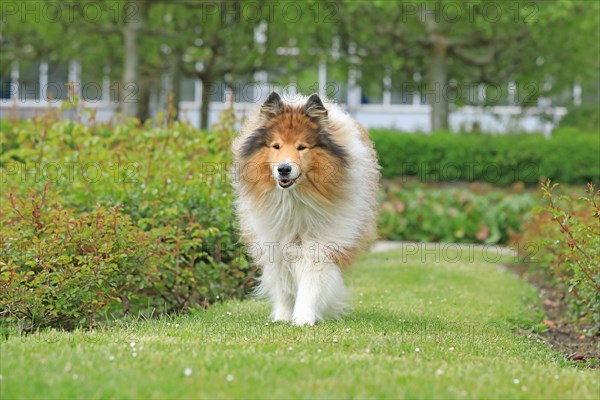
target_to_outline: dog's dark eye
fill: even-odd
[[[275,144],[274,143],[273,148],[278,150],[279,148],[280,150],[280,145],[279,144]]]
[[[297,148],[298,151],[301,151],[306,149],[306,146],[302,145],[299,145]]]

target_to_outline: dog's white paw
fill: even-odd
[[[292,309],[284,304],[279,304],[274,307],[274,309],[272,315],[272,319],[275,323],[275,321],[279,321],[288,322],[292,320]]]
[[[291,315],[289,313],[287,314],[281,314],[275,313],[272,318],[272,321],[275,322],[279,321],[284,322],[290,322],[292,319]]]
[[[316,318],[314,314],[305,314],[301,315],[298,315],[294,316],[293,321],[294,325],[301,326],[309,325],[310,326],[314,325],[316,322]]]

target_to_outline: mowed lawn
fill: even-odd
[[[1,343],[1,398],[267,398],[271,397],[332,398],[401,398],[405,397],[450,398],[598,398],[600,383],[598,370],[576,369],[529,331],[540,321],[539,300],[535,290],[522,280],[497,264],[485,262],[474,252],[464,252],[460,261],[449,251],[440,248],[407,256],[402,250],[365,255],[349,274],[347,281],[353,292],[352,310],[344,320],[300,328],[268,321],[268,305],[263,301],[226,302],[211,309],[186,316],[147,321],[117,322],[113,327],[94,332],[63,333],[52,331],[24,336],[13,333]]]

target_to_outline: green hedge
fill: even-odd
[[[536,134],[496,135],[437,133],[429,135],[421,134],[412,134],[380,130],[372,130],[371,135],[378,153],[384,177],[415,176],[424,181],[482,181],[504,185],[520,181],[531,186],[546,178],[566,184],[578,184],[598,181],[600,177],[600,135],[566,134],[556,135],[548,139]]]
[[[255,270],[241,248],[234,218],[232,188],[221,166],[230,164],[229,142],[233,129],[226,114],[222,123],[210,133],[201,132],[186,124],[157,120],[142,126],[135,120],[126,120],[118,124],[82,124],[72,120],[57,120],[47,117],[30,121],[1,121],[2,151],[0,157],[2,181],[0,255],[0,320],[18,322],[26,329],[48,326],[72,328],[81,324],[92,324],[107,312],[115,316],[146,311],[152,313],[184,311],[191,307],[204,307],[223,298],[242,296],[249,290]]]
[[[487,193],[474,192],[465,188],[428,188],[417,185],[403,186],[388,183],[384,187],[384,198],[378,220],[379,235],[382,239],[427,242],[506,244],[507,244],[511,235],[522,231],[522,225],[528,218],[531,209],[537,201],[531,193],[513,193],[497,190]]]

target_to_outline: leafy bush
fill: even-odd
[[[584,196],[575,199],[565,194],[558,196],[554,193],[558,185],[547,182],[541,185],[546,204],[538,209],[526,227],[524,235],[514,239],[521,248],[533,246],[541,251],[531,261],[535,261],[537,266],[543,270],[551,272],[558,288],[562,289],[565,299],[569,304],[575,318],[583,322],[589,322],[594,324],[587,334],[595,334],[600,328],[600,261],[600,194],[590,182]],[[531,254],[531,250],[527,250],[527,254]]]
[[[185,310],[190,307],[204,307],[222,298],[243,296],[251,285],[255,270],[241,249],[233,212],[232,189],[224,166],[230,162],[228,142],[232,134],[231,115],[226,113],[222,122],[210,133],[200,132],[189,125],[160,118],[141,127],[136,120],[125,120],[119,124],[83,124],[70,120],[57,120],[49,117],[19,122],[2,122],[2,151],[0,162],[3,184],[2,217],[1,314],[20,320],[27,319],[32,327],[45,326],[72,327],[84,318],[89,322],[106,310],[113,312],[135,312],[148,307],[170,312]],[[39,214],[39,222],[28,219],[32,212]],[[27,219],[19,217],[17,210]]]
[[[501,191],[496,191],[485,194],[479,194],[463,189],[452,188],[448,189],[431,189],[427,190],[417,187],[408,188],[404,187],[394,188],[386,187],[385,198],[379,218],[379,233],[382,238],[396,240],[446,242],[507,243],[511,232],[519,232],[522,228],[522,224],[535,202],[533,196],[526,193],[508,195]]]
[[[46,185],[42,193],[33,193],[23,198],[17,198],[11,193],[1,203],[2,226],[0,287],[2,291],[0,298],[0,316],[9,321],[26,321],[35,327],[54,326],[69,328],[87,319],[92,324],[93,316],[114,302],[120,302],[141,286],[141,269],[152,256],[148,234],[133,225],[130,217],[119,212],[119,207],[106,208],[98,207],[91,212],[75,216],[72,210],[66,209],[54,198],[49,198]]]
[[[598,180],[600,176],[600,138],[596,135],[558,135],[548,139],[540,135],[486,135],[439,133],[428,135],[375,130],[371,132],[378,154],[384,177],[409,176],[416,176],[423,181],[481,181],[499,184],[510,184],[516,182],[522,182],[526,184],[537,184],[546,178],[558,180],[567,184],[579,184]]]

